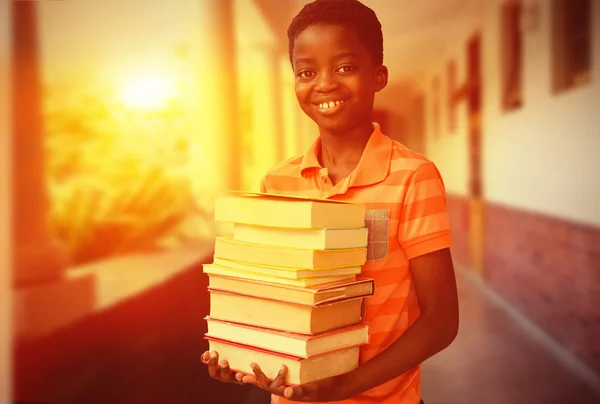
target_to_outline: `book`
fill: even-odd
[[[313,336],[304,335],[273,330],[236,323],[227,322],[207,317],[206,318],[208,330],[206,336],[276,352],[296,356],[302,358],[307,358],[341,349],[363,345],[369,342],[368,325],[360,324]]]
[[[354,203],[312,198],[291,197],[282,195],[239,193],[237,195],[218,197],[215,202],[215,221],[220,222],[240,223],[285,228],[358,228],[365,227],[365,205]]]
[[[324,250],[337,249],[342,249],[363,248],[367,246],[368,238],[368,230],[366,227],[353,229],[305,229],[281,228],[251,225],[236,223],[233,227],[233,239],[237,241],[269,246],[286,247],[292,247],[308,249],[320,249]]]
[[[300,279],[318,277],[325,277],[351,275],[359,274],[362,270],[361,266],[307,269],[286,267],[282,267],[265,265],[251,264],[223,259],[214,256],[212,264],[224,268],[270,276],[293,279]]]
[[[357,297],[364,297],[372,295],[374,290],[374,283],[372,279],[347,280],[306,287],[301,287],[286,285],[279,285],[271,283],[246,279],[215,275],[210,275],[208,289],[243,294],[256,297],[273,299],[291,303],[316,306],[326,304],[340,300],[349,299]]]
[[[284,302],[273,299],[262,298],[236,293],[209,289],[210,299],[210,309],[209,316],[216,319],[295,333],[313,335],[360,323],[363,316],[363,298],[361,297],[337,301],[332,303],[315,306]]]
[[[210,337],[205,337],[209,343],[209,350],[218,352],[220,359],[227,360],[233,372],[241,372],[249,374],[254,374],[250,366],[252,362],[257,363],[268,379],[275,379],[282,365],[286,365],[288,369],[286,384],[299,385],[308,383],[325,378],[331,377],[349,372],[357,368],[359,361],[359,347],[353,347],[325,353],[321,355],[304,358],[284,354]]]
[[[302,278],[286,277],[279,277],[252,272],[247,272],[211,264],[203,264],[203,272],[209,275],[209,279],[212,279],[213,275],[217,276],[219,275],[229,277],[233,279],[238,278],[250,280],[261,281],[284,286],[286,285],[300,287],[308,287],[346,280],[355,280],[355,274],[346,274],[335,276],[329,276]],[[296,274],[292,271],[286,271],[291,274]],[[322,272],[330,272],[325,270]]]
[[[246,243],[234,241],[232,237],[217,237],[215,241],[215,246],[214,257],[253,264],[286,267],[307,269],[344,267],[349,266],[360,266],[364,264],[366,260],[366,248],[361,248],[338,250],[327,250],[305,249],[289,247],[278,247],[257,245],[250,243]]]

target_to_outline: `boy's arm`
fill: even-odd
[[[458,332],[458,301],[453,266],[449,248],[437,251],[414,258],[410,262],[415,290],[421,307],[421,313],[419,317],[407,331],[386,349],[353,371],[346,374],[301,386],[284,388],[282,395],[290,400],[305,401],[337,401],[351,398],[400,376],[450,345]],[[281,385],[283,380],[275,380],[271,385],[272,391],[277,395],[276,387]]]
[[[445,188],[440,174],[433,162],[425,162],[416,170],[408,184],[401,214],[398,236],[408,258],[414,287],[420,308],[420,316],[392,345],[354,371],[347,375],[348,385],[352,387],[351,395],[355,395],[384,383],[406,372],[447,347],[457,335],[459,322],[458,299],[454,269],[450,250],[451,240],[449,220],[446,207],[446,197]]]
[[[406,372],[447,347],[457,335],[459,319],[458,310],[458,300],[453,266],[450,252],[448,248],[417,257],[410,261],[411,272],[416,293],[421,309],[420,316],[407,331],[385,350],[352,372],[343,377],[345,383],[350,389],[347,396],[352,397],[386,382]]]

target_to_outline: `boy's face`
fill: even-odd
[[[387,69],[380,65],[375,65],[367,50],[366,46],[361,42],[353,29],[334,25],[317,25],[306,28],[296,39],[292,54],[292,61],[295,78],[295,92],[302,110],[322,129],[335,133],[347,131],[366,123],[371,124],[374,98],[375,93],[384,88],[387,83]]]

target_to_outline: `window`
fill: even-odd
[[[553,90],[558,92],[570,89],[589,82],[591,70],[591,25],[592,5],[590,0],[553,0],[552,5],[553,19],[552,17],[553,47]]]
[[[501,14],[501,29],[502,71],[502,105],[505,110],[510,110],[515,109],[521,106],[523,101],[522,86],[522,41],[523,37],[520,24],[522,16],[522,5],[521,0],[508,0],[502,5]]]

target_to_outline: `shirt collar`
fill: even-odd
[[[350,176],[350,186],[364,186],[373,184],[384,180],[388,176],[392,150],[392,140],[381,132],[380,127],[378,123],[373,123],[374,130],[369,139],[366,145],[360,160],[357,166]],[[318,169],[322,168],[318,160],[318,154],[321,146],[320,137],[317,138],[305,153],[301,164],[300,173],[305,178],[310,169]]]

